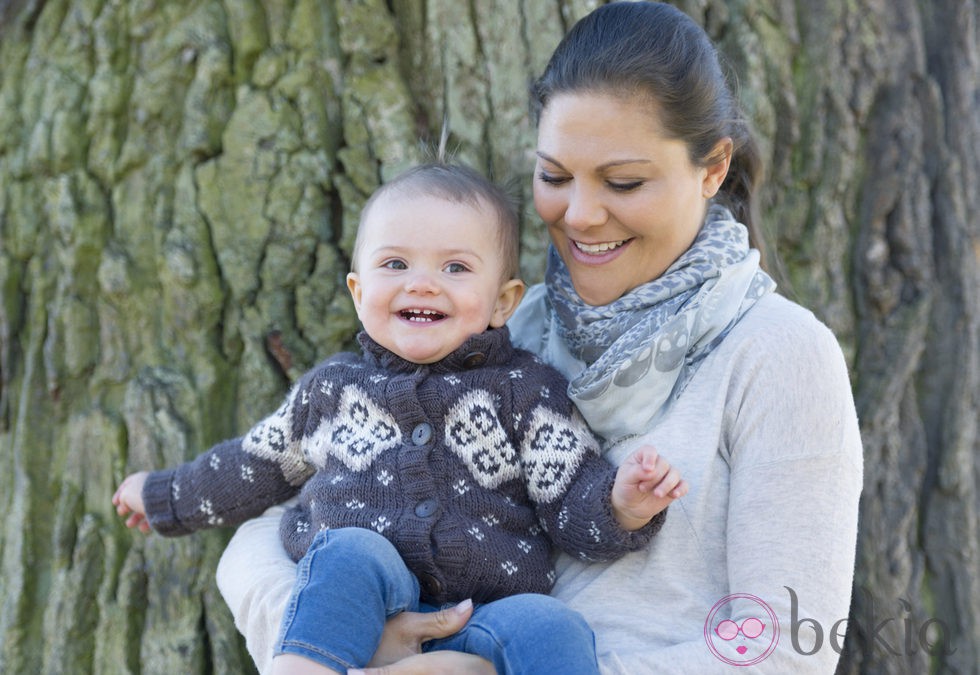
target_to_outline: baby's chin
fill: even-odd
[[[394,349],[389,347],[389,350],[404,360],[420,365],[429,365],[442,360],[458,348],[458,346],[449,348],[445,346],[435,347],[417,347],[405,345],[396,345]]]

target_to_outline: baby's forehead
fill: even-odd
[[[483,239],[488,235],[492,242],[488,241],[486,245],[491,246],[500,238],[502,227],[498,214],[485,200],[461,200],[449,195],[437,193],[404,191],[397,194],[382,195],[371,203],[370,209],[362,213],[358,237],[387,237],[399,234],[404,229],[427,227],[461,237]],[[415,242],[424,247],[437,246],[442,242],[432,239]]]
[[[434,218],[443,213],[454,213],[462,215],[462,211],[467,212],[464,219],[470,222],[478,222],[482,231],[493,233],[496,238],[502,236],[503,225],[498,212],[489,200],[479,195],[468,195],[464,197],[434,189],[414,189],[410,186],[399,185],[397,189],[388,191],[375,197],[362,217],[360,225],[361,230],[379,220],[393,226],[399,222],[398,214],[407,213],[412,209],[419,209],[413,213],[429,214]]]
[[[488,198],[475,191],[464,192],[440,185],[432,180],[421,177],[414,177],[391,185],[383,186],[374,199],[375,203],[392,203],[400,201],[435,201],[442,202],[448,205],[462,205],[480,211],[490,212],[493,207]]]

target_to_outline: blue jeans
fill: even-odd
[[[343,673],[349,668],[364,667],[375,653],[387,618],[402,611],[435,611],[439,608],[419,602],[420,585],[389,540],[370,530],[354,528],[319,531],[298,567],[296,583],[285,613],[275,652],[300,655]],[[554,598],[539,594],[521,594],[477,606],[468,624],[455,635],[425,643],[422,651],[453,650],[478,655],[490,661],[501,674],[561,673],[565,674],[598,673],[593,633],[582,616]]]

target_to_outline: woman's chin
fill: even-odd
[[[591,306],[602,306],[612,303],[624,294],[625,289],[610,286],[608,278],[603,279],[603,273],[592,273],[587,275],[581,275],[589,278],[576,278],[576,275],[572,274],[572,284],[582,301]]]

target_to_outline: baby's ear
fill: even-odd
[[[522,299],[526,288],[524,282],[519,279],[511,279],[503,284],[500,289],[498,296],[490,321],[490,327],[495,328],[499,328],[503,326],[514,312]]]
[[[346,278],[348,288],[352,298],[358,316],[360,315],[362,287],[361,286],[358,274],[355,272],[349,272]]]

